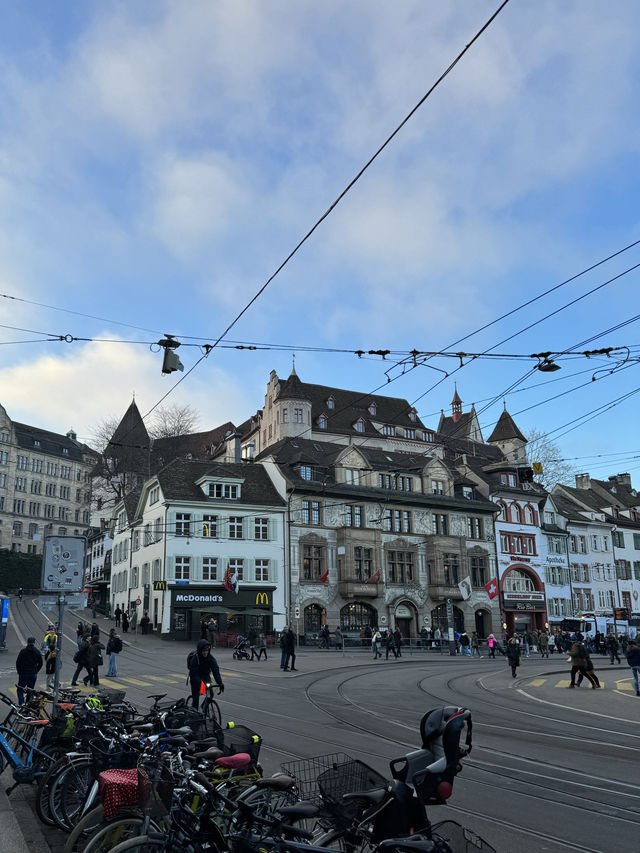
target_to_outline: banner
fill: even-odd
[[[472,577],[468,576],[458,583],[458,587],[462,595],[463,600],[469,599],[471,595],[471,578]]]

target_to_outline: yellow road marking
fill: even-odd
[[[624,681],[616,681],[617,689],[627,691],[636,692],[633,685],[630,680],[629,682]]]
[[[184,683],[184,679],[172,678],[168,677],[164,677],[152,676],[150,675],[146,677],[155,682],[174,684]]]
[[[134,678],[128,677],[122,677],[121,680],[127,683],[132,684],[139,686],[143,686],[148,687],[153,685],[147,681],[142,681]]]
[[[537,687],[541,686],[545,683],[547,679],[545,678],[536,678],[528,683],[528,686]]]
[[[562,680],[557,682],[556,687],[565,687],[563,688],[569,687],[570,683],[570,679],[565,679],[567,680]]]

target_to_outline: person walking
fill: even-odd
[[[122,651],[123,645],[121,638],[117,634],[116,629],[112,628],[109,633],[109,637],[106,648],[106,653],[109,658],[109,667],[105,677],[117,677],[117,656]]]
[[[576,674],[579,674],[578,687],[581,685],[582,677],[586,676],[594,689],[600,686],[598,681],[593,672],[593,665],[590,660],[584,646],[581,642],[577,641],[573,643],[569,652],[569,660],[572,664],[569,688],[576,688]]]
[[[121,623],[122,611],[119,605],[117,605],[114,611],[115,621],[115,626],[116,628],[120,627]]]
[[[122,629],[124,633],[128,633],[130,624],[128,615],[126,611],[123,611],[122,616]]]
[[[617,660],[618,664],[621,664],[621,660],[619,654],[619,643],[617,637],[612,633],[607,636],[606,641],[606,647],[609,654],[610,660],[610,665],[613,665],[614,661],[614,657]]]
[[[402,657],[402,635],[400,630],[397,625],[394,631],[394,636],[396,657]]]
[[[470,638],[466,632],[462,632],[460,636],[460,641],[461,651],[462,655],[467,656],[471,654],[470,643]]]
[[[36,646],[36,641],[35,637],[28,637],[26,646],[18,653],[15,664],[18,677],[17,692],[18,705],[23,705],[25,700],[24,692],[25,688],[31,689],[35,688],[38,673],[43,665],[43,658],[41,653]]]
[[[490,634],[487,641],[489,650],[489,657],[495,659],[495,653],[497,646],[497,641],[494,634]]]
[[[130,620],[130,630],[135,633],[136,632],[137,624],[137,609],[133,607],[133,611]]]
[[[44,653],[46,680],[46,686],[47,690],[52,691],[55,685],[55,678],[57,654],[57,650],[58,636],[50,625],[51,630],[46,633],[44,640]]]
[[[626,658],[628,664],[631,668],[632,672],[636,696],[640,696],[640,647],[635,640],[630,640],[627,647]]]
[[[85,685],[95,686],[99,686],[99,667],[103,662],[101,651],[106,647],[100,642],[99,636],[91,635],[86,655],[86,663],[88,674],[83,680]]]
[[[147,612],[145,611],[140,621],[141,630],[143,635],[147,635],[149,630],[149,626],[150,620]]]
[[[441,630],[438,626],[434,631],[433,635],[434,637],[434,641],[436,644],[436,648],[441,649],[442,634]]]
[[[211,653],[211,648],[206,639],[199,639],[195,653],[189,655],[189,679],[194,710],[198,710],[199,706],[201,684],[210,682],[210,675],[212,675],[221,693],[225,691],[218,664],[215,658]]]
[[[539,637],[539,648],[542,658],[549,658],[549,635],[545,631],[541,631]]]
[[[256,648],[257,632],[254,626],[250,626],[248,633],[248,641],[251,653],[251,657],[250,660],[258,659]]]
[[[91,637],[95,636],[99,637],[100,633],[99,625],[95,622],[93,622],[91,626],[90,633]]]
[[[520,646],[518,640],[513,636],[508,642],[506,656],[507,654],[508,664],[510,666],[513,678],[516,678],[517,673],[516,671],[521,662],[520,653]]]
[[[397,659],[397,654],[395,648],[395,637],[391,631],[386,631],[384,637],[384,641],[386,648],[386,652],[385,659],[387,660],[391,651],[395,659]]]
[[[587,647],[583,645],[584,655],[583,667],[579,671],[576,686],[579,688],[585,676],[591,683],[592,689],[602,688],[594,669],[593,663],[589,654]]]
[[[262,631],[259,632],[256,644],[258,651],[257,660],[259,661],[264,653],[264,659],[267,660],[267,642],[265,633]]]
[[[87,655],[89,648],[91,635],[87,631],[83,636],[82,641],[78,649],[73,658],[73,660],[77,665],[76,669],[72,678],[71,685],[76,686],[78,678],[82,670],[86,668],[88,673]]]
[[[344,644],[344,640],[342,632],[339,626],[337,626],[334,633],[334,638],[335,646],[336,650],[343,650]]]
[[[216,621],[212,615],[206,623],[207,633],[207,639],[212,649],[216,647]]]
[[[379,650],[379,644],[382,640],[382,636],[378,628],[375,628],[372,637],[372,647],[374,655],[374,660],[377,660],[378,658],[382,658],[382,654]]]
[[[295,664],[296,657],[295,650],[296,640],[295,635],[291,627],[285,632],[285,649],[286,655],[284,671],[296,671]]]
[[[480,643],[478,635],[476,631],[473,631],[471,639],[471,652],[472,656],[477,655],[475,656],[482,657],[480,650]]]
[[[281,661],[280,668],[284,670],[286,665],[287,654],[286,649],[286,637],[288,630],[288,626],[284,626],[279,638],[279,642],[281,653]]]
[[[81,621],[79,621],[76,630],[77,644],[79,648],[82,643],[86,629],[84,623]]]

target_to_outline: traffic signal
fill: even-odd
[[[620,607],[621,608],[614,608],[614,617],[616,621],[627,621],[629,616],[628,609]]]
[[[163,374],[167,374],[177,371],[175,370],[184,371],[184,367],[175,351],[166,347],[163,360],[162,371]]]

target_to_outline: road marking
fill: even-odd
[[[618,690],[621,690],[635,692],[635,689],[630,680],[628,681],[619,680],[616,683]]]
[[[148,674],[147,678],[153,681],[158,682],[164,683],[175,684],[183,683],[183,678],[178,679],[178,678],[161,677],[149,675]]]
[[[108,687],[112,686],[117,688],[126,689],[127,685],[123,683],[116,678],[111,678],[111,676],[107,682],[101,682],[100,687]]]
[[[119,679],[133,685],[149,687],[154,685],[147,681],[142,681],[134,678],[128,677],[122,677]]]
[[[228,671],[224,671],[224,670],[220,672],[227,677],[234,677],[241,678],[245,677],[243,675],[236,672]]]
[[[569,687],[570,683],[571,683],[569,679],[565,679],[567,680],[561,680],[557,682],[556,687],[560,687],[565,688]]]
[[[526,697],[537,702],[566,710],[577,711],[590,715],[602,717],[608,720],[614,720],[633,724],[637,724],[637,720],[632,720],[625,718],[615,717],[610,715],[576,707],[568,707],[556,702],[551,702],[528,693],[521,688],[517,688],[517,692]],[[606,729],[599,729],[602,731],[613,734],[619,734],[619,732]],[[589,728],[588,726],[570,721],[571,725]],[[630,748],[625,746],[617,745],[617,748],[626,749]],[[636,738],[640,736],[631,734],[626,736]],[[564,722],[561,720],[552,720],[558,722]],[[623,692],[619,695],[626,695]],[[632,749],[637,750],[637,748]]]
[[[529,682],[528,681],[528,686],[537,687],[541,686],[546,683],[547,679],[545,678],[537,678]]]

